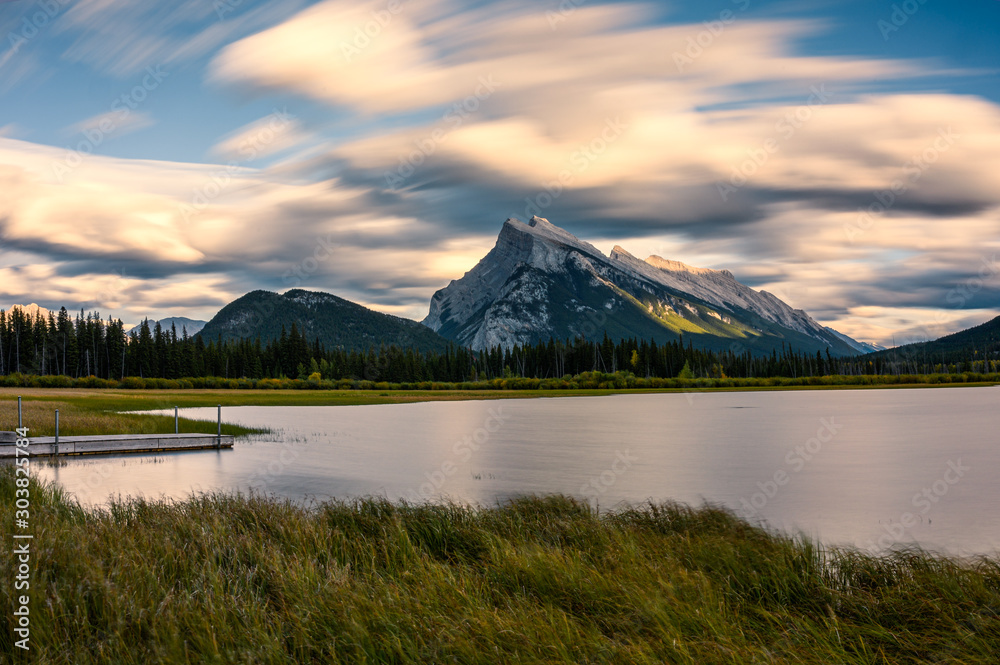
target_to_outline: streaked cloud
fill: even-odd
[[[165,3],[132,2],[128,0],[76,0],[53,21],[57,33],[73,35],[74,39],[61,56],[65,60],[74,63],[82,63],[120,78],[136,74],[148,66],[190,61],[211,52],[235,38],[279,21],[303,6],[301,0],[271,0],[261,3],[187,0]]]
[[[282,182],[269,178],[267,172],[243,168],[219,181],[219,166],[146,162],[92,156],[62,183],[50,174],[62,151],[0,137],[0,186],[7,194],[0,202],[0,237],[9,266],[1,266],[0,296],[4,301],[84,302],[138,316],[169,306],[169,296],[177,296],[175,307],[193,307],[206,316],[249,289],[326,288],[363,302],[410,313],[426,304],[424,295],[452,275],[455,241],[439,242],[438,229],[422,220],[379,214],[367,192],[330,181],[310,184]],[[194,193],[215,182],[223,183],[209,207],[191,217],[184,216]],[[112,298],[104,281],[121,282],[114,275],[126,275],[132,285]],[[326,248],[321,262],[311,265],[318,248]],[[469,256],[486,251],[489,245],[482,243]],[[189,297],[180,298],[186,283],[192,290]]]
[[[899,61],[793,56],[788,51],[789,37],[799,38],[819,27],[805,22],[741,22],[731,25],[723,37],[681,72],[672,55],[683,51],[700,26],[646,27],[641,20],[650,12],[647,5],[582,6],[562,28],[553,32],[544,12],[534,3],[506,3],[506,12],[498,14],[494,5],[460,12],[456,3],[414,0],[400,4],[396,14],[387,10],[385,3],[330,0],[309,8],[284,23],[226,47],[214,61],[213,78],[262,89],[290,90],[329,103],[369,113],[403,112],[447,104],[465,97],[485,74],[505,83],[508,114],[529,113],[545,125],[588,125],[592,109],[620,110],[618,92],[624,92],[642,108],[665,103],[667,109],[731,101],[724,88],[753,82],[770,84],[756,93],[768,96],[804,89],[816,81],[843,82],[897,78],[921,74],[920,67]],[[545,104],[554,91],[571,94],[557,109]],[[585,102],[583,109],[567,102]]]
[[[113,135],[119,137],[156,124],[150,114],[139,111],[133,112],[126,108],[116,111],[110,111],[93,116],[77,123],[67,129],[68,133],[73,134],[98,132],[104,135]]]
[[[978,275],[1000,246],[1000,107],[981,96],[915,91],[924,76],[949,71],[945,62],[809,54],[802,43],[827,29],[822,20],[764,20],[738,15],[699,49],[690,49],[706,26],[662,23],[657,6],[645,4],[584,4],[554,24],[545,7],[520,1],[469,7],[446,0],[415,0],[397,4],[327,0],[294,12],[264,3],[221,21],[204,2],[141,7],[115,0],[84,0],[67,12],[60,30],[94,30],[73,43],[65,57],[119,76],[166,58],[196,59],[208,54],[206,85],[240,93],[240,98],[302,102],[278,128],[274,114],[235,126],[205,150],[219,165],[91,157],[62,182],[50,175],[61,151],[0,136],[0,186],[13,194],[0,201],[0,225],[5,251],[49,260],[47,277],[25,263],[7,265],[0,300],[36,301],[29,283],[48,278],[45,294],[60,290],[81,298],[108,265],[136,280],[116,303],[131,312],[175,314],[170,303],[200,317],[250,289],[303,287],[329,290],[393,313],[422,318],[432,292],[470,268],[489,249],[504,218],[539,213],[604,248],[619,242],[635,255],[657,254],[708,267],[725,268],[854,337],[884,343],[932,324],[944,332],[1000,308],[1000,277]],[[953,295],[977,278],[982,286],[958,299]],[[126,29],[128,37],[107,44],[109,31]],[[136,113],[133,129],[150,119]]]
[[[230,133],[211,148],[211,155],[224,159],[244,162],[262,159],[295,147],[307,141],[310,137],[302,131],[298,120],[285,111],[277,109],[267,116],[244,126]]]

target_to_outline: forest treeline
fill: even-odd
[[[513,379],[561,380],[589,373],[630,376],[640,379],[795,379],[830,376],[872,376],[988,374],[1000,372],[1000,362],[983,358],[977,352],[965,360],[907,355],[904,348],[898,354],[839,358],[824,354],[802,354],[786,346],[767,353],[754,353],[752,348],[736,340],[728,351],[703,350],[684,339],[664,344],[634,339],[590,341],[581,338],[475,352],[455,344],[442,352],[422,352],[392,346],[355,350],[325,347],[317,340],[308,340],[295,323],[277,339],[265,343],[260,340],[229,341],[208,340],[146,321],[126,333],[121,320],[104,321],[98,312],[70,315],[65,308],[54,314],[31,316],[17,308],[0,313],[0,376],[61,376],[70,379],[94,378],[121,383],[129,378],[177,380],[216,377],[227,380],[363,381],[367,383],[414,384],[425,382],[471,383]]]

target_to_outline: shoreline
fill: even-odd
[[[545,398],[550,397],[582,397],[639,394],[679,394],[725,392],[760,392],[848,390],[967,388],[1000,386],[1000,382],[982,381],[962,383],[901,383],[805,385],[701,386],[658,388],[478,389],[438,389],[424,390],[402,389],[316,389],[312,390],[290,389],[242,389],[234,390],[214,388],[128,390],[113,388],[29,388],[0,387],[0,403],[20,397],[42,401],[73,401],[89,399],[99,402],[121,402],[123,412],[149,410],[144,404],[152,403],[183,407],[221,406],[327,406],[408,403],[415,402]]]
[[[178,408],[253,406],[355,406],[423,403],[437,401],[492,401],[513,399],[578,398],[630,395],[839,390],[966,388],[997,387],[997,382],[971,382],[967,383],[919,383],[768,386],[712,386],[683,388],[600,388],[501,390],[230,390],[218,389],[138,390],[81,388],[0,388],[0,431],[13,431],[17,425],[17,396],[23,397],[24,420],[33,437],[55,435],[54,411],[58,409],[62,416],[60,432],[63,436],[83,436],[113,434],[165,434],[174,432],[173,415],[151,415],[136,412],[166,411]],[[212,434],[216,432],[215,421],[181,418],[180,432]],[[228,423],[223,419],[223,433],[243,437],[265,432]]]
[[[404,505],[376,499],[324,503],[305,508],[265,497],[217,493],[181,501],[121,500],[100,511],[82,507],[58,487],[31,479],[31,643],[38,659],[54,662],[181,662],[229,659],[236,653],[264,662],[743,662],[803,662],[870,663],[875,652],[886,662],[990,662],[1000,648],[1000,561],[995,556],[961,559],[916,549],[873,555],[761,529],[722,509],[663,503],[596,515],[585,505],[564,496],[524,497],[493,508]],[[0,468],[0,518],[14,520],[13,470]],[[0,565],[12,580],[11,556]],[[0,597],[13,601],[5,585]]]

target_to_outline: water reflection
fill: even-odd
[[[1000,447],[997,443],[997,388],[957,388],[929,390],[865,390],[642,395],[340,407],[242,407],[226,409],[227,420],[249,426],[271,428],[275,433],[238,442],[233,450],[75,459],[40,468],[40,475],[54,479],[86,501],[101,502],[113,494],[176,497],[213,489],[263,492],[297,500],[381,495],[390,499],[447,499],[489,505],[520,494],[566,493],[606,507],[648,501],[715,502],[784,530],[801,531],[829,542],[872,547],[911,542],[956,553],[987,552],[1000,548],[1000,518],[991,507],[1000,504]],[[185,409],[186,417],[212,419],[214,409]],[[961,464],[967,471],[943,486],[950,465]]]

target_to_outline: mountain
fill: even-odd
[[[738,282],[730,271],[698,268],[653,256],[642,262],[617,245],[609,256],[543,218],[534,217],[527,223],[512,218],[505,221],[494,248],[467,274],[433,295],[425,325],[448,338],[477,349],[583,336],[591,339],[632,337],[662,341],[676,340],[680,334],[700,348],[766,354],[787,344],[802,352],[828,351],[835,356],[856,355],[858,343],[828,329],[766,291],[756,291]]]
[[[32,319],[36,318],[38,314],[47,319],[50,315],[55,316],[58,312],[52,312],[47,309],[42,307],[35,303],[32,303],[27,305],[21,305],[13,304],[9,309],[11,312],[16,309]]]
[[[290,332],[293,322],[311,343],[317,337],[327,348],[366,349],[384,344],[415,348],[421,351],[442,351],[449,345],[448,341],[418,322],[377,312],[330,294],[297,289],[281,294],[264,291],[254,291],[225,306],[198,334],[206,340],[260,339],[265,342],[280,338],[283,329]]]
[[[198,321],[183,317],[171,317],[159,321],[163,330],[169,331],[172,324],[176,324],[179,336],[186,325],[188,334],[192,336],[204,327],[205,321]],[[39,312],[45,319],[50,316],[57,317],[59,312],[53,312],[34,303],[27,305],[11,305],[10,310],[18,309],[33,319]],[[151,329],[155,326],[156,321],[150,320],[149,325]],[[136,327],[132,325],[127,325],[124,329],[129,330]],[[71,311],[69,316],[74,317],[75,313]],[[104,322],[110,324],[110,320]]]
[[[932,341],[909,344],[877,352],[870,356],[894,360],[913,361],[921,363],[954,363],[975,360],[1000,360],[1000,316],[977,326],[951,334]]]
[[[203,329],[206,325],[206,321],[194,320],[184,317],[170,317],[158,321],[161,327],[165,331],[169,331],[172,325],[175,325],[179,338],[185,329],[189,336],[193,336]],[[157,322],[150,321],[151,329]]]
[[[826,329],[860,353],[865,354],[880,351],[886,348],[880,345],[855,340],[846,335],[826,326]]]

